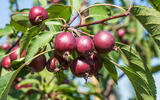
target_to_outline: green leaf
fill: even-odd
[[[25,33],[21,40],[20,51],[19,56],[23,51],[28,45],[33,36],[36,36],[34,35],[38,34],[39,30],[38,26],[34,26],[32,27],[27,31]]]
[[[17,84],[19,84],[19,85],[32,84],[38,84],[39,86],[40,82],[36,79],[26,79],[24,80]]]
[[[44,7],[48,6],[47,5],[47,0],[39,0],[39,1],[42,5]]]
[[[58,21],[49,21],[45,22],[45,25],[47,25],[49,29],[52,33],[56,34],[55,31],[56,33],[59,29],[60,31],[60,27],[62,24]]]
[[[31,40],[27,49],[25,60],[25,62],[29,60],[31,58],[38,52],[39,48],[43,47],[43,46],[47,45],[48,42],[53,38],[54,34],[52,32],[48,31],[44,32],[43,32],[36,36]]]
[[[153,94],[151,94],[150,86],[149,88],[148,85],[146,81],[144,81],[143,77],[142,77],[136,73],[137,72],[133,70],[129,67],[127,67],[121,66],[120,69],[127,75],[133,86],[135,90],[138,100],[156,100],[156,98],[154,98]]]
[[[96,20],[101,20],[107,18],[110,11],[106,6],[96,6],[89,9],[89,16],[87,17],[92,17],[98,19]],[[97,3],[96,2],[96,4],[97,4]]]
[[[118,75],[115,67],[114,64],[113,64],[108,60],[106,56],[102,56],[103,58],[103,62],[104,66],[108,71],[115,83],[117,83]]]
[[[21,69],[22,67],[18,69],[18,70],[10,72],[6,74],[1,77],[0,78],[0,83],[1,81],[0,88],[0,100],[7,100],[7,96],[11,85],[14,79],[18,73]]]
[[[63,5],[53,5],[55,4],[51,5],[51,6],[47,8],[47,11],[49,15],[49,18],[62,18],[66,20],[67,21],[69,21],[70,18],[72,13],[71,6]]]
[[[9,26],[11,25],[6,25],[6,27],[4,28],[0,28],[0,38],[5,35],[8,35],[14,33],[13,27]]]
[[[149,2],[155,9],[160,11],[160,0],[148,0]]]
[[[116,43],[119,48],[120,48],[120,52],[127,58],[129,63],[128,67],[120,67],[128,77],[132,83],[133,86],[135,90],[138,100],[156,100],[156,89],[154,80],[150,71],[147,65],[135,50],[132,48],[130,46],[119,43]]]
[[[77,10],[79,11],[82,1],[83,0],[69,0],[71,5]],[[72,14],[76,13],[78,11],[75,11],[72,7]]]
[[[159,12],[152,8],[140,6],[134,6],[131,10],[131,12],[140,22],[150,34],[152,34],[153,39],[154,39],[159,46],[160,46],[160,32],[159,34],[160,30],[160,20],[159,22],[160,18],[160,12]]]
[[[70,86],[72,85],[63,84],[59,86],[56,88],[56,91],[59,91],[69,93],[73,93],[77,91],[76,87]]]
[[[31,27],[30,22],[27,15],[21,15],[15,14],[17,15],[13,15],[11,18],[11,24],[14,28],[15,27],[16,30],[21,31],[24,33],[24,31],[25,33],[28,27],[29,29],[30,25]]]

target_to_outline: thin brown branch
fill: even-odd
[[[130,14],[128,13],[124,13],[124,14],[113,16],[102,20],[89,23],[85,24],[77,25],[73,27],[76,28],[83,27],[96,24],[100,24],[104,23],[109,20],[112,20],[113,19],[122,17],[127,16]]]
[[[88,36],[93,37],[95,36],[93,35],[91,35],[85,32],[77,30],[79,32]]]

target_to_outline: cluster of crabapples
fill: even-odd
[[[64,67],[62,68],[66,68],[70,67],[72,74],[78,77],[87,77],[93,75],[98,74],[98,72],[102,67],[102,63],[103,63],[101,59],[100,54],[105,54],[113,50],[114,49],[115,41],[113,35],[107,31],[100,31],[92,38],[91,38],[87,36],[80,36],[76,37],[72,34],[69,32],[62,32],[57,35],[54,42],[54,49],[55,47],[54,53],[54,57],[46,61],[46,59],[45,55],[41,55],[33,60],[32,61],[29,65],[33,72],[39,72],[41,71],[46,67],[49,72],[55,72],[60,70],[59,65],[62,66]],[[36,6],[36,7],[31,8],[29,15],[29,19],[32,25],[38,25],[44,20],[48,18],[48,14],[46,10],[44,8]],[[19,46],[17,46],[10,50],[14,52],[9,55],[2,60],[2,66],[6,67],[4,68],[9,68],[11,64],[11,61],[17,59],[17,57],[19,50]],[[77,58],[73,59],[71,59],[70,55],[75,52],[77,52],[78,55]],[[21,57],[24,57],[25,55],[26,49],[21,55]]]

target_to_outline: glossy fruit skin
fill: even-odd
[[[20,87],[22,88],[28,88],[32,87],[32,84],[25,84]]]
[[[124,28],[120,28],[117,32],[117,36],[121,38],[122,37],[126,34],[126,29]]]
[[[13,61],[13,60],[16,60],[18,56],[18,54],[20,50],[20,47],[19,46],[16,46],[10,51],[13,52],[13,53],[10,54],[10,57],[11,59]],[[13,51],[14,51],[14,52]]]
[[[96,50],[100,53],[107,53],[111,51],[111,49],[112,51],[115,44],[115,41],[113,35],[110,33],[106,31],[102,31],[98,32],[94,37],[93,40]]]
[[[73,52],[76,48],[76,39],[75,38],[71,33],[67,32],[62,32],[56,36],[55,41],[55,49],[58,51],[64,52],[65,51]]]
[[[87,54],[93,50],[94,49],[94,45],[92,39],[91,39],[87,36],[82,36],[78,37],[76,41],[77,45],[77,49],[78,53],[83,54]]]
[[[33,7],[30,9],[29,15],[29,19],[32,25],[38,25],[39,24],[44,20],[48,18],[48,14],[46,10],[44,8],[37,6]]]
[[[78,77],[85,77],[87,72],[88,73],[89,73],[91,68],[90,63],[91,65],[90,61],[87,60],[89,59],[81,58],[77,58],[71,62],[70,67],[71,71],[73,74],[74,75]]]
[[[10,48],[11,46],[11,44],[7,43],[5,43],[1,45],[1,49],[6,50]]]
[[[51,59],[50,59],[47,64],[47,66],[46,66],[48,71],[50,72],[54,72],[55,69],[58,65],[58,61],[55,57]]]
[[[90,57],[91,61],[92,64],[91,67],[90,75],[94,75],[94,74],[98,73],[98,72],[102,67],[102,61],[99,55],[94,53],[93,54],[92,53]]]
[[[64,69],[68,69],[69,67],[69,63],[71,63],[67,61],[56,51],[55,50],[54,56],[59,62],[59,63]]]
[[[8,69],[9,67],[10,69],[11,64],[11,60],[9,56],[7,56],[4,58],[3,59],[1,63],[3,67]]]
[[[20,90],[22,87],[18,84],[16,84],[15,87],[16,90]]]
[[[39,56],[33,60],[32,61],[29,66],[32,67],[34,72],[38,72],[42,71],[45,67],[46,62],[46,58],[45,55],[41,55]]]
[[[51,0],[48,2],[53,3],[59,3],[61,1],[59,0]]]
[[[20,57],[22,58],[26,56],[25,55],[27,51],[26,48],[22,53]]]

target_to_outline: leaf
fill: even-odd
[[[52,33],[57,34],[54,32],[57,32],[57,30],[60,30],[60,26],[63,25],[58,21],[49,21],[45,22],[45,25],[47,25],[49,29]]]
[[[73,93],[77,91],[78,90],[74,87],[70,85],[64,84],[61,85],[56,88],[56,91],[59,91],[69,93]]]
[[[47,11],[49,15],[49,18],[62,18],[67,21],[69,21],[70,18],[72,13],[71,6],[63,5],[56,5],[55,4],[51,5],[51,6],[47,8]]]
[[[158,0],[148,0],[149,2],[155,9],[160,11],[160,1]]]
[[[140,22],[150,34],[152,34],[153,39],[154,39],[159,46],[160,46],[160,32],[159,34],[160,30],[160,20],[159,22],[160,18],[160,12],[159,12],[152,8],[140,6],[134,6],[131,10],[131,12]]]
[[[16,76],[20,70],[21,68],[18,69],[18,70],[11,72],[8,73],[1,77],[0,78],[0,83],[1,81],[0,88],[0,100],[7,100],[7,97],[11,84]]]
[[[22,85],[29,84],[38,84],[39,86],[40,82],[36,79],[26,79],[24,80],[19,83],[18,84],[22,86]]]
[[[114,64],[113,64],[108,60],[106,56],[102,56],[103,60],[104,67],[106,68],[111,76],[115,83],[117,83],[118,75],[115,67]]]
[[[47,32],[43,32],[36,36],[31,40],[27,49],[26,55],[25,58],[25,62],[26,62],[31,58],[38,52],[39,48],[44,46],[48,44],[47,43],[51,40],[54,35],[52,32],[46,31]]]
[[[11,18],[11,24],[14,28],[15,26],[15,29],[19,31],[19,30],[23,32],[24,33],[27,29],[28,28],[31,26],[30,23],[29,18],[28,20],[28,16],[24,15],[20,15],[16,14],[17,15],[13,15]]]
[[[37,33],[38,35],[39,29],[37,26],[35,26],[31,27],[28,31],[27,30],[21,40],[20,51],[19,56],[28,45],[33,36],[35,36]]]
[[[138,100],[156,100],[156,89],[155,85],[154,80],[150,71],[147,65],[146,64],[136,51],[132,48],[130,46],[119,43],[116,43],[116,45],[120,48],[120,52],[127,58],[129,63],[128,67],[120,67],[128,77],[132,83],[133,86],[135,90]]]
[[[92,17],[98,19],[96,20],[101,20],[107,18],[110,11],[106,6],[96,6],[89,9],[89,16],[87,17]],[[97,2],[96,4],[98,4]]]
[[[13,27],[9,25],[5,25],[7,26],[4,28],[0,28],[0,38],[5,35],[8,35],[14,33]]]
[[[78,12],[73,9],[74,8],[79,11],[82,1],[83,0],[69,0],[71,5],[73,6],[72,10],[72,14],[77,13],[75,12]]]
[[[47,0],[39,0],[39,1],[42,5],[44,7],[48,6],[47,5]]]

